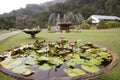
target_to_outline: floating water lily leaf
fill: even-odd
[[[68,75],[68,76],[72,77],[76,76],[85,75],[86,73],[82,70],[77,68],[75,69],[68,68],[70,69],[64,69],[64,73],[65,71]]]
[[[90,58],[90,63],[97,65],[100,65],[101,64],[103,60],[99,58],[94,59],[96,58],[92,58],[91,60]]]
[[[70,49],[72,48],[68,45],[70,44],[66,44],[65,43],[64,48]]]
[[[93,58],[95,58],[99,55],[95,54],[90,54],[89,52],[85,52],[85,54],[82,54],[80,55],[90,59]]]
[[[58,65],[63,64],[63,60],[65,60],[63,58],[55,57],[50,57],[49,59],[51,60],[48,62],[57,66],[60,66]]]
[[[96,64],[90,62],[90,60],[80,59],[76,61],[76,63],[81,65],[92,66]]]
[[[73,55],[74,54],[69,54],[65,56],[64,59],[67,60],[71,59]]]
[[[26,72],[27,71],[29,70],[25,68],[27,68],[28,67],[24,65],[20,65],[22,66],[19,66],[11,70],[15,73],[17,73],[21,74]]]
[[[34,61],[31,57],[31,59],[29,59],[26,61],[25,62],[26,65],[35,65],[35,59]]]
[[[76,42],[77,47],[80,47],[84,44],[82,40],[78,40],[76,41],[77,43]]]
[[[78,54],[74,53],[72,58],[78,60],[80,59],[80,56]]]
[[[92,63],[88,60],[80,60],[79,64],[87,66],[92,66],[96,64]]]
[[[8,69],[14,68],[20,65],[22,62],[21,60],[5,60],[6,61],[2,61],[0,64],[4,67]]]
[[[81,53],[80,48],[76,48],[74,49],[75,53],[76,53],[80,55]]]
[[[69,66],[75,66],[77,62],[77,60],[76,59],[72,59],[68,61],[67,64]]]
[[[84,62],[82,59],[81,60],[79,55],[75,53],[76,54],[72,54],[72,59],[70,59],[67,63],[68,66],[75,66],[77,64],[81,64],[81,62]]]
[[[30,54],[34,52],[33,50],[29,50],[29,49],[25,51],[25,54]]]
[[[97,54],[99,55],[99,56],[106,59],[110,59],[109,58],[111,55],[109,53],[105,52],[101,52]]]
[[[46,51],[42,50],[37,50],[38,53],[44,53]]]
[[[99,67],[95,66],[96,65],[92,66],[89,66],[81,65],[81,68],[88,72],[91,72],[92,73],[100,71]]]
[[[22,65],[20,66],[19,66],[11,70],[15,73],[22,74],[22,75],[27,76],[31,75],[31,74],[35,72],[26,68],[29,66]]]
[[[34,71],[28,70],[24,73],[23,74],[24,76],[28,76],[34,73]]]
[[[39,68],[41,70],[48,70],[52,68],[53,68],[53,66],[48,64],[42,64],[44,65],[40,65]]]
[[[42,56],[37,59],[40,61],[44,61],[42,60],[47,61],[49,60],[49,57]]]
[[[1,62],[0,61],[0,65],[6,68],[9,64],[10,64],[15,60],[5,60]]]

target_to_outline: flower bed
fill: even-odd
[[[20,79],[24,79],[47,80],[71,80],[86,79],[90,79],[98,76],[102,74],[107,71],[111,70],[118,62],[118,59],[117,54],[116,54],[105,48],[103,48],[95,46],[91,43],[84,43],[80,40],[70,42],[66,39],[64,39],[64,36],[61,36],[59,41],[50,42],[42,41],[41,42],[37,41],[35,43],[21,46],[17,47],[13,49],[9,50],[2,55],[0,57],[0,70],[7,74]]]

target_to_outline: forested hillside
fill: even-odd
[[[9,21],[11,21],[14,25],[10,27],[16,26],[14,27],[18,28],[31,28],[39,25],[39,26],[43,27],[47,27],[48,20],[49,16],[53,13],[57,14],[60,13],[61,15],[61,17],[65,14],[73,13],[74,15],[78,14],[82,15],[84,19],[86,19],[91,15],[95,14],[104,15],[112,15],[119,16],[120,18],[120,0],[53,0],[55,1],[44,3],[46,4],[39,4],[41,5],[35,4],[28,4],[24,9],[22,8],[18,10],[15,10],[9,13],[1,15],[4,17],[0,17],[0,20],[2,20],[4,22],[3,18],[7,19],[7,17],[9,17]],[[1,24],[2,26],[4,25],[0,22],[0,26]],[[16,18],[13,18],[14,17]],[[15,23],[17,24],[14,24]]]

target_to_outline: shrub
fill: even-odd
[[[106,27],[106,22],[103,20],[101,20],[97,26],[97,29],[107,29],[108,27],[107,25]]]
[[[51,31],[51,27],[49,25],[48,27],[48,31]]]
[[[78,26],[75,25],[72,25],[71,24],[70,29],[74,29]]]
[[[90,29],[89,26],[89,25],[85,20],[82,24],[82,28],[85,29]]]
[[[108,21],[107,20],[106,25],[108,28],[113,28],[120,27],[120,22],[116,21]]]

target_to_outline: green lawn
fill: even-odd
[[[116,28],[114,29],[97,30],[83,30],[79,33],[72,33],[74,32],[70,33],[49,33],[44,30],[38,34],[37,34],[35,39],[31,39],[30,37],[31,36],[22,32],[17,35],[12,37],[0,42],[0,52],[2,53],[4,50],[9,49],[21,44],[25,44],[34,42],[36,40],[49,40],[47,41],[58,40],[59,38],[59,36],[63,35],[69,40],[73,41],[79,39],[80,39],[86,42],[92,42],[99,45],[107,47],[111,49],[115,52],[120,56],[120,28]],[[119,71],[120,67],[120,62],[115,68],[101,76],[93,80],[120,80],[119,77],[120,79],[120,69]],[[0,80],[14,80],[14,79],[7,76],[2,73],[0,73]]]

